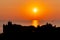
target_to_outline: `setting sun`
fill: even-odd
[[[34,8],[33,11],[35,13],[38,11],[37,8]]]

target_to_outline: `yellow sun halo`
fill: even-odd
[[[33,11],[35,14],[37,12],[37,8],[34,8]]]

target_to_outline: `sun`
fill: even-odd
[[[39,10],[36,8],[34,8],[33,11],[35,13]]]

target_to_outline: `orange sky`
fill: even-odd
[[[49,21],[54,20],[55,21],[59,21],[60,19],[60,0],[0,0],[0,20],[16,20],[14,21],[21,20],[31,20],[35,19]],[[35,7],[37,7],[39,11],[40,12],[37,12],[36,16],[32,11],[32,9]],[[42,12],[39,10],[44,10]]]
[[[39,20],[40,24],[43,24],[43,22],[53,22],[51,23],[58,25],[56,26],[60,26],[60,0],[0,0],[0,32],[2,32],[2,27],[1,26],[7,21],[12,20],[10,21],[15,21],[16,24],[17,22],[16,21],[20,22],[19,21],[21,22],[19,23],[26,24],[28,25],[28,21],[30,24],[32,20],[37,20],[35,19]],[[35,15],[34,12],[32,10],[33,8],[37,8],[38,10],[38,11]],[[4,23],[4,21],[5,21],[5,22]]]

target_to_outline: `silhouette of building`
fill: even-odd
[[[40,26],[38,25],[36,29],[34,26],[24,26],[15,24],[11,24],[13,23],[9,21],[7,25],[3,25],[3,33],[14,33],[27,32],[60,32],[60,27],[56,27],[56,24],[55,26],[51,25],[53,24],[47,23],[44,25]]]
[[[12,24],[13,23],[9,21],[7,25],[4,25],[3,23],[3,32],[6,33],[10,30],[11,30]]]
[[[9,20],[8,25],[11,26],[12,24],[11,20],[10,22]]]

